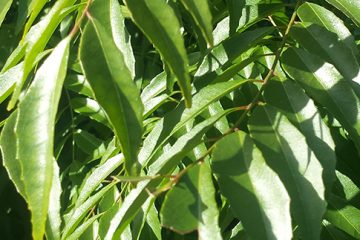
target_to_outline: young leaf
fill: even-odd
[[[268,106],[259,106],[254,111],[249,121],[249,127],[251,135],[258,148],[260,149],[267,163],[279,176],[287,190],[291,199],[291,211],[294,217],[294,221],[298,224],[301,236],[305,239],[319,239],[321,228],[321,220],[326,208],[326,204],[324,200],[325,189],[322,178],[323,168],[312,151],[307,145],[305,137],[288,121],[284,115],[278,112],[275,108]]]
[[[172,8],[167,4],[165,0],[125,0],[126,5],[128,8],[134,21],[145,34],[158,50],[163,58],[163,59],[177,79],[183,95],[185,99],[186,107],[191,107],[191,94],[190,77],[187,69],[188,67],[188,61],[184,45],[184,41],[181,35],[179,22]]]
[[[162,206],[160,214],[162,221],[162,225],[182,234],[191,232],[197,229],[199,234],[199,239],[222,239],[219,226],[218,225],[218,216],[219,214],[215,200],[215,191],[212,180],[210,167],[205,163],[193,167],[182,177],[180,182],[166,194],[164,202]]]
[[[316,56],[299,49],[290,48],[282,54],[282,63],[284,70],[304,88],[308,95],[330,111],[344,127],[349,133],[349,134],[357,148],[360,152],[360,102],[354,91],[351,87],[349,82],[345,81],[336,69],[332,65],[325,62],[323,60]]]
[[[116,26],[112,26],[110,10],[119,3],[114,0],[110,0],[102,1],[98,0],[93,2],[89,11],[90,18],[82,36],[80,47],[80,58],[85,75],[91,86],[95,94],[96,99],[106,113],[115,130],[115,133],[120,142],[125,159],[125,167],[128,174],[132,175],[136,175],[138,171],[137,155],[141,140],[142,134],[143,105],[141,101],[139,91],[132,79],[131,74],[125,63],[123,54],[116,46],[112,30]]]
[[[216,143],[212,158],[212,168],[217,177],[220,189],[222,193],[228,200],[232,209],[236,216],[240,218],[245,229],[252,239],[292,239],[292,230],[290,212],[290,199],[285,188],[277,175],[271,168],[267,166],[264,159],[250,137],[242,132],[238,131],[225,137]]]
[[[63,82],[65,78],[69,51],[70,38],[66,38],[61,42],[58,45],[38,70],[34,80],[26,95],[19,105],[18,109],[6,124],[13,125],[14,133],[3,131],[1,138],[6,140],[8,133],[11,140],[15,141],[16,151],[10,154],[16,154],[16,157],[10,159],[5,157],[4,161],[10,176],[19,177],[21,178],[14,181],[23,183],[17,186],[27,202],[32,215],[31,220],[33,229],[32,234],[34,239],[42,239],[45,231],[45,224],[49,206],[50,194],[53,176],[53,144],[55,119]],[[4,153],[13,151],[6,142],[2,141],[1,148]]]
[[[335,0],[325,0],[337,8],[344,13],[351,19],[352,19],[357,26],[360,27],[360,2],[356,0],[351,1]]]

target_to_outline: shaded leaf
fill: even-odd
[[[142,134],[142,122],[143,106],[140,97],[139,91],[132,79],[131,74],[125,63],[123,55],[116,45],[112,33],[112,29],[117,26],[112,26],[110,10],[119,3],[114,0],[109,0],[105,1],[94,1],[90,9],[91,16],[82,36],[82,40],[80,46],[80,57],[86,77],[92,87],[98,102],[106,113],[115,130],[115,133],[120,142],[125,159],[125,167],[128,174],[132,175],[137,174],[138,170],[137,155],[141,140]],[[104,79],[108,82],[104,85]]]
[[[328,109],[339,121],[349,133],[357,148],[360,152],[360,102],[350,85],[339,73],[332,65],[325,62],[316,56],[308,53],[303,50],[290,48],[282,54],[282,64],[286,72],[302,86],[310,97]]]
[[[285,188],[277,175],[272,169],[268,167],[260,152],[255,146],[251,138],[243,132],[238,131],[225,137],[216,143],[212,158],[212,168],[218,179],[220,189],[223,195],[227,198],[234,213],[241,220],[244,227],[252,239],[292,239],[292,230],[290,212],[290,199]]]
[[[317,239],[320,235],[322,217],[325,211],[326,203],[324,200],[324,194],[325,188],[322,179],[323,168],[307,144],[304,136],[287,120],[285,116],[272,107],[268,106],[264,107],[257,107],[253,113],[249,121],[249,127],[252,138],[262,153],[267,163],[279,176],[287,190],[291,199],[291,211],[294,217],[295,222],[298,224],[301,236],[305,239]]]
[[[357,48],[354,38],[349,31],[342,20],[339,18],[332,12],[323,7],[313,3],[305,2],[298,8],[297,13],[299,18],[304,22],[310,22],[318,24],[323,26],[330,31],[336,34],[341,41],[348,47],[350,48],[355,56],[359,54],[359,50]]]
[[[186,9],[191,15],[195,22],[198,26],[207,42],[209,46],[213,45],[212,24],[212,16],[209,8],[208,1],[186,0],[181,0],[182,3]]]
[[[329,31],[324,27],[311,23],[298,23],[292,27],[291,32],[291,36],[294,38],[304,47],[311,53],[320,57],[324,60],[334,65],[345,78],[349,80],[352,80],[360,84],[360,67],[355,56],[349,47],[339,40],[338,36],[334,33]]]
[[[197,165],[188,170],[186,174],[181,178],[180,182],[167,193],[160,213],[162,221],[162,225],[182,234],[190,232],[198,229],[199,239],[222,239],[219,226],[218,225],[218,218],[219,214],[215,200],[215,191],[212,180],[211,172],[209,166],[205,163]]]

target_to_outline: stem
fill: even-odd
[[[88,11],[89,8],[92,2],[92,0],[88,0],[88,1],[80,17],[77,22],[76,22],[74,26],[69,34],[70,37],[73,38],[79,30],[83,19],[84,19],[85,15],[87,15]]]
[[[291,28],[293,25],[295,21],[297,14],[297,10],[300,5],[300,1],[298,1],[295,8],[285,32],[279,49],[277,51],[275,55],[275,59],[268,73],[264,79],[263,81],[263,85],[261,87],[259,91],[252,101],[248,106],[248,107],[235,124],[234,127],[235,127],[239,126],[249,112],[253,109],[267,85],[267,84],[270,79],[274,74],[275,70],[280,59],[281,54],[286,44],[286,41],[290,32]]]

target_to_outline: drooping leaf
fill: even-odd
[[[250,137],[242,132],[238,131],[225,137],[216,143],[212,159],[212,168],[218,179],[219,186],[222,193],[228,200],[232,209],[236,216],[240,218],[247,232],[252,239],[292,239],[292,230],[290,212],[290,199],[285,188],[277,175],[266,163],[260,152],[256,147]]]
[[[204,38],[207,42],[209,46],[213,45],[212,24],[212,17],[211,12],[209,8],[208,1],[185,0],[184,0],[180,0],[186,9],[191,15],[195,22],[198,26],[202,33]]]
[[[6,15],[9,10],[12,3],[12,0],[1,0],[0,2],[0,6],[2,6],[2,8],[0,10],[0,26],[1,26],[4,19]]]
[[[184,98],[187,107],[191,107],[191,94],[190,77],[187,69],[188,67],[188,61],[184,45],[184,41],[181,35],[179,22],[172,8],[167,4],[165,0],[126,0],[125,2],[130,12],[131,16],[134,21],[154,45],[160,53],[165,63],[176,77]]]
[[[160,213],[162,221],[162,225],[183,234],[193,231],[197,229],[199,234],[199,239],[222,239],[219,226],[218,225],[218,215],[219,215],[215,199],[215,191],[212,180],[211,171],[207,163],[204,163],[193,167],[183,176],[178,184],[167,193]]]
[[[291,199],[291,211],[295,221],[298,225],[301,236],[305,239],[317,239],[320,235],[322,217],[325,211],[326,205],[324,199],[325,189],[322,178],[323,168],[306,142],[305,136],[300,133],[287,119],[284,115],[278,112],[275,108],[268,106],[259,106],[254,111],[249,121],[249,127],[251,135],[258,148],[260,149],[267,163],[279,176],[287,190]]]
[[[111,123],[115,129],[115,133],[120,142],[125,159],[125,167],[128,174],[132,175],[137,174],[138,170],[137,155],[142,135],[142,123],[143,105],[140,98],[140,93],[132,79],[131,74],[125,63],[123,54],[116,46],[112,33],[113,26],[111,22],[111,18],[110,9],[119,3],[114,0],[98,1],[93,2],[90,9],[90,18],[82,36],[80,48],[80,57],[85,74],[95,94],[96,99],[107,114]],[[107,81],[105,84],[104,79]]]
[[[71,101],[71,105],[74,111],[83,115],[88,116],[92,119],[93,119],[105,125],[110,127],[111,126],[107,119],[106,113],[104,111],[101,107],[95,100],[88,98],[79,97],[77,98],[72,98]]]
[[[336,0],[325,0],[340,10],[344,13],[351,19],[353,20],[358,27],[360,27],[360,2],[355,0],[348,1]]]
[[[12,158],[4,158],[4,163],[10,176],[18,179],[13,181],[18,184],[17,188],[24,197],[32,214],[31,220],[33,228],[32,233],[34,239],[42,239],[45,231],[45,223],[49,207],[50,193],[52,187],[53,171],[53,144],[55,119],[63,82],[65,78],[69,50],[70,38],[66,38],[55,48],[53,52],[45,61],[37,72],[35,78],[26,95],[19,105],[18,110],[13,115],[7,124],[12,125],[13,129],[9,132],[2,133],[1,138],[3,139],[1,147],[4,154],[10,153]],[[8,144],[4,141],[9,135],[17,149],[9,148]]]
[[[303,50],[290,48],[282,54],[282,64],[286,72],[302,86],[310,97],[312,98],[330,111],[344,127],[349,133],[349,134],[359,151],[360,149],[360,102],[350,85],[339,73],[332,65],[327,63],[318,57],[306,52]]]
[[[190,131],[178,139],[172,147],[165,152],[149,167],[148,176],[165,175],[170,174],[188,152],[199,144],[203,135],[208,129],[211,126],[219,119],[232,111],[231,109],[218,114],[198,124]],[[125,197],[124,201],[119,210],[112,219],[111,223],[101,229],[100,230],[100,237],[105,240],[110,240],[116,231],[121,232],[125,229],[143,204],[149,197],[149,191],[154,191],[161,181],[161,179],[156,179],[154,180],[145,180],[138,183],[136,188],[130,191],[130,193]]]
[[[311,23],[298,23],[292,27],[291,32],[291,36],[294,38],[304,47],[310,52],[320,57],[324,60],[334,65],[338,70],[346,79],[351,80],[359,84],[360,84],[360,66],[356,58],[350,48],[341,41],[339,41],[339,37],[334,33],[329,31],[324,27]]]
[[[354,38],[342,20],[335,15],[334,13],[319,5],[313,3],[305,2],[298,8],[297,13],[298,17],[304,22],[310,22],[318,24],[324,26],[328,30],[336,34],[341,41],[348,47],[350,48],[355,56],[359,54],[359,50],[357,48]]]

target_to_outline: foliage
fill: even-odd
[[[360,239],[360,64],[360,1],[336,0],[289,1],[283,0],[61,0],[54,1],[34,0],[15,1],[0,0],[0,144],[2,165],[0,169],[0,219],[1,239],[183,239]]]

